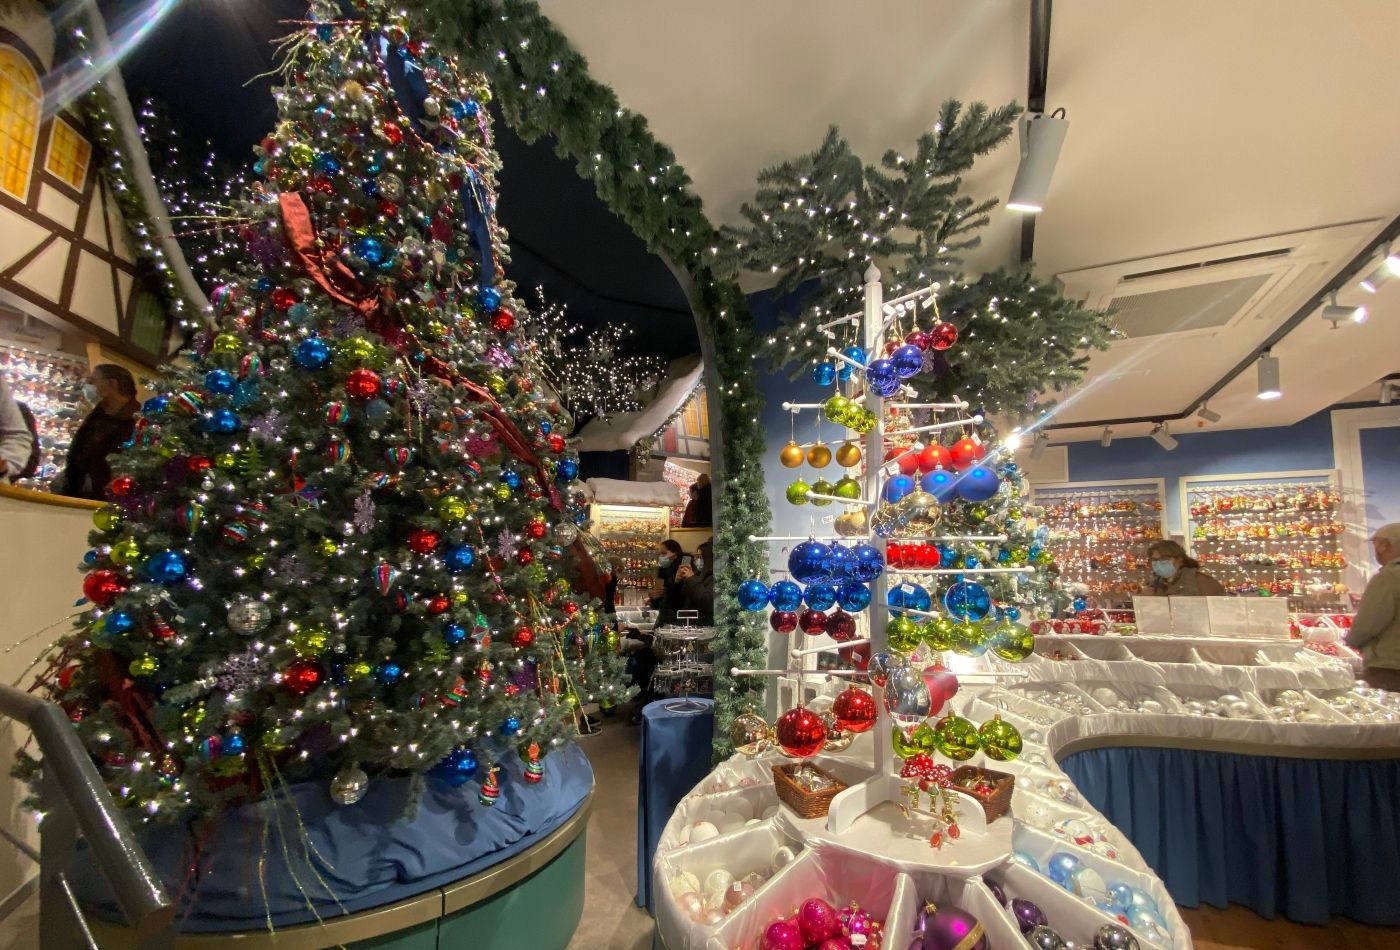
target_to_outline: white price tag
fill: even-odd
[[[823,517],[820,521],[821,524],[830,524],[834,523],[835,519],[835,515],[828,515]]]
[[[900,592],[912,595],[916,590],[915,586],[907,582],[900,585]]]

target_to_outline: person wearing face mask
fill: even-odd
[[[1150,594],[1169,596],[1219,596],[1225,594],[1224,586],[1212,576],[1200,570],[1199,562],[1189,557],[1180,543],[1165,539],[1154,542],[1147,551],[1153,574]]]
[[[1400,523],[1391,523],[1379,528],[1371,538],[1373,551],[1380,568],[1367,584],[1346,637],[1347,644],[1360,651],[1364,661],[1364,668],[1358,677],[1372,686],[1400,692]]]
[[[663,623],[674,617],[674,612],[682,608],[684,599],[681,580],[676,576],[682,568],[683,549],[677,541],[668,539],[660,543],[658,551],[658,568],[656,573],[658,592],[651,600],[650,606],[663,614]]]
[[[108,457],[132,437],[134,418],[139,409],[135,380],[129,371],[117,364],[100,364],[94,368],[83,388],[85,397],[95,405],[73,437],[61,483],[61,492],[69,496],[101,500],[112,477]]]
[[[684,566],[678,574],[683,583],[685,608],[698,611],[700,625],[707,626],[713,624],[714,606],[714,562],[712,541],[706,541],[700,545],[694,558],[693,570]]]

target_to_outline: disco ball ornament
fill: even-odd
[[[465,747],[460,747],[451,751],[430,770],[429,774],[451,787],[460,787],[476,775],[479,765],[477,758],[472,749]]]
[[[806,456],[801,447],[795,441],[791,441],[779,452],[779,458],[780,462],[784,467],[791,468],[796,468],[801,466],[805,460]]]
[[[963,500],[976,503],[986,501],[995,496],[1000,485],[999,477],[987,466],[975,465],[964,473],[957,481],[957,493]]]
[[[828,561],[832,552],[827,544],[814,540],[807,540],[795,545],[788,557],[788,570],[794,579],[804,584],[822,583],[830,580],[832,576]]]
[[[828,386],[833,384],[837,378],[837,369],[835,364],[829,362],[819,363],[814,365],[812,371],[813,381],[820,386]]]
[[[803,601],[803,589],[797,584],[791,580],[783,579],[774,583],[769,592],[769,601],[776,610],[783,611],[795,611],[800,607]]]
[[[770,627],[776,632],[785,634],[790,633],[797,629],[799,618],[795,612],[789,611],[775,610],[769,614]]]
[[[887,604],[892,615],[898,617],[902,615],[897,611],[906,608],[926,612],[930,610],[932,605],[932,600],[928,591],[921,585],[906,582],[890,589],[887,594]]]
[[[862,460],[862,454],[860,448],[853,442],[845,441],[836,449],[834,457],[839,466],[851,468],[860,464]]]
[[[843,583],[838,590],[837,601],[842,609],[854,613],[865,609],[871,601],[872,597],[870,588],[861,583],[854,581]]]
[[[936,351],[944,351],[952,347],[958,339],[958,330],[952,323],[941,321],[925,333],[930,348]]]
[[[959,581],[949,586],[944,596],[944,605],[948,612],[956,617],[971,620],[981,620],[991,610],[991,598],[983,586],[973,582]]]
[[[826,726],[820,716],[805,707],[799,706],[784,713],[777,721],[775,730],[778,743],[783,752],[790,757],[805,758],[817,754],[826,742]]]
[[[912,653],[917,649],[921,642],[919,625],[913,620],[906,616],[895,616],[886,625],[885,631],[887,643],[892,650],[905,655]]]
[[[874,699],[870,693],[857,687],[851,686],[838,695],[833,702],[831,709],[838,726],[845,731],[858,734],[869,730],[874,726],[877,716],[877,709]]]
[[[808,609],[803,611],[799,616],[798,625],[807,635],[815,636],[826,633],[827,619],[826,613],[816,610]]]
[[[338,805],[347,806],[355,804],[361,800],[367,792],[369,781],[367,774],[355,765],[341,770],[332,779],[329,786],[329,797]]]
[[[853,551],[856,561],[854,572],[854,578],[859,581],[869,583],[880,577],[884,569],[884,559],[879,549],[869,543],[855,545]]]
[[[998,716],[984,722],[978,729],[978,736],[981,747],[988,758],[1001,762],[1014,760],[1020,755],[1023,745],[1022,737],[1016,727]]]
[[[965,761],[975,755],[980,746],[977,728],[971,721],[956,715],[949,715],[940,720],[934,730],[935,736],[935,748],[946,757],[955,761]]]
[[[785,491],[785,497],[790,504],[797,505],[804,505],[809,501],[808,496],[812,488],[800,478],[788,485]]]
[[[895,504],[915,489],[915,483],[912,477],[904,474],[897,474],[889,478],[885,483],[882,490],[882,496],[887,503]]]
[[[736,750],[746,755],[757,755],[765,749],[771,740],[771,728],[762,718],[752,711],[745,711],[734,718],[729,729],[729,737]]]
[[[1027,658],[1034,652],[1035,638],[1028,628],[1007,619],[995,627],[987,645],[996,656],[1009,662],[1018,662]]]
[[[737,600],[741,608],[748,611],[759,611],[765,609],[769,603],[769,589],[763,582],[755,579],[749,579],[740,584],[737,591]]]
[[[823,443],[819,441],[807,450],[806,457],[808,464],[815,468],[821,469],[829,465],[832,460],[832,451]]]
[[[922,950],[987,950],[988,945],[983,926],[974,915],[955,907],[939,908],[928,917],[923,933]]]
[[[226,617],[228,625],[234,632],[244,636],[251,636],[266,628],[271,620],[271,611],[269,606],[261,600],[246,596],[239,596],[228,606]]]
[[[922,370],[924,357],[923,352],[918,346],[911,344],[906,344],[897,348],[891,355],[890,361],[900,379],[908,379],[918,374]]]
[[[824,611],[829,609],[836,604],[837,592],[836,587],[829,583],[809,585],[804,592],[804,599],[808,606],[814,610]]]

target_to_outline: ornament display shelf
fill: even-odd
[[[1061,569],[1061,582],[1066,585],[1081,584],[1097,599],[1122,604],[1141,589],[1148,567],[1146,553],[1147,545],[1164,536],[1164,479],[1053,483],[1033,485],[1032,502],[1044,509],[1039,521],[1049,532],[1047,541]]]
[[[34,477],[21,482],[20,486],[46,492],[53,477],[63,470],[72,438],[90,407],[82,398],[81,387],[87,371],[86,363],[73,356],[0,341],[0,373],[5,376],[15,399],[26,404],[34,415],[41,451],[39,466]]]

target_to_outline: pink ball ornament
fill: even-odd
[[[736,881],[725,891],[725,907],[733,909],[753,895],[754,891],[754,886],[746,881]]]
[[[677,896],[677,901],[682,911],[687,918],[698,921],[703,915],[705,910],[703,898],[697,892],[689,891]]]
[[[841,934],[841,924],[836,911],[828,902],[819,898],[810,898],[799,907],[797,918],[802,937],[810,944],[820,944]]]
[[[806,945],[799,927],[796,922],[789,920],[779,920],[769,925],[763,934],[762,950],[805,950]]]
[[[852,945],[849,940],[844,937],[837,937],[826,940],[818,946],[818,950],[852,950]]]
[[[864,937],[868,946],[874,943],[878,938],[882,925],[863,909],[858,907],[853,907],[844,922],[847,933],[851,937]]]

